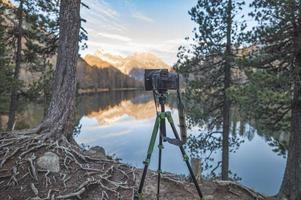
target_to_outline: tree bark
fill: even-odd
[[[277,196],[284,199],[295,200],[301,200],[301,83],[300,79],[301,75],[301,25],[294,27],[294,40],[295,60],[292,71],[293,83],[293,91],[291,105],[291,131],[289,140],[289,144],[287,162],[285,171],[284,176],[281,187]],[[301,6],[299,9],[299,21],[301,21]],[[294,5],[292,8],[295,9]]]
[[[15,62],[14,79],[15,83],[12,85],[11,92],[10,104],[9,111],[9,118],[7,126],[7,130],[12,130],[15,122],[15,116],[17,108],[18,88],[17,84],[18,84],[20,70],[21,64],[22,54],[21,56],[22,50],[22,41],[23,31],[22,27],[23,23],[23,0],[21,0],[18,8],[18,12],[17,16],[18,20],[17,34],[17,45],[15,58]]]
[[[224,78],[224,89],[223,110],[223,132],[222,153],[222,180],[228,180],[229,164],[229,143],[230,121],[230,105],[231,103],[229,98],[227,94],[227,91],[230,86],[231,82],[231,41],[232,19],[232,0],[228,0],[227,11],[227,35],[226,48],[225,57]]]
[[[81,0],[61,0],[60,5],[60,11],[59,22],[60,26],[59,35],[59,42],[56,67],[54,75],[51,101],[50,102],[47,113],[43,121],[38,128],[38,131],[44,133],[46,139],[57,139],[64,135],[68,139],[72,138],[73,125],[72,120],[74,116],[76,92],[76,66],[78,58],[78,54],[79,46],[78,46],[80,26],[80,10]]]
[[[301,75],[301,53],[298,53],[296,60],[296,66],[294,72],[294,76],[297,77],[294,84],[293,97],[291,104],[292,111],[291,118],[291,130],[289,142],[288,156],[287,161],[285,172],[280,191],[278,195],[279,197],[291,200],[301,200],[301,84],[299,78]]]

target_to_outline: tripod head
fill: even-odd
[[[156,107],[157,107],[157,99],[158,99],[160,107],[161,107],[161,112],[165,112],[165,106],[167,98],[167,90],[163,91],[162,90],[160,91],[153,91],[154,99]]]

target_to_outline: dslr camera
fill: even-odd
[[[160,92],[165,92],[168,90],[178,90],[179,86],[179,75],[173,72],[168,72],[168,70],[166,69],[145,69],[144,79],[145,85],[145,90],[148,91],[154,90]]]

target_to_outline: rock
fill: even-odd
[[[51,171],[52,172],[56,172],[56,173],[60,171],[59,156],[52,152],[45,152],[43,156],[39,157],[37,161],[37,164],[40,168]]]
[[[89,154],[93,157],[101,159],[107,158],[106,157],[105,149],[103,147],[97,146],[93,146],[95,147],[91,147],[88,151],[88,155]]]

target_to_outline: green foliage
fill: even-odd
[[[195,106],[194,102],[198,102],[198,106],[191,108],[188,106],[189,111],[192,111],[191,120],[203,124],[209,124],[209,128],[213,128],[221,125],[222,119],[222,107],[224,103],[224,98],[226,94],[225,83],[225,67],[236,68],[234,56],[235,52],[231,52],[231,49],[237,48],[241,43],[241,34],[246,26],[244,21],[236,21],[234,18],[242,8],[244,1],[233,1],[223,0],[219,1],[209,0],[204,1],[198,1],[197,5],[189,11],[192,20],[198,25],[193,31],[194,35],[192,44],[188,47],[183,46],[179,48],[178,61],[176,69],[186,77],[187,87],[186,96]],[[230,40],[226,38],[230,33]]]
[[[300,68],[296,64],[297,58],[301,56],[300,44],[300,35],[296,34],[300,31],[301,24],[300,19],[301,14],[300,12],[301,2],[298,0],[278,0],[272,1],[256,0],[251,5],[255,10],[249,14],[258,22],[257,27],[245,35],[248,43],[254,46],[249,49],[250,56],[243,60],[241,60],[241,64],[245,66],[245,72],[247,76],[248,83],[235,87],[231,88],[231,95],[241,106],[244,112],[246,112],[257,121],[257,128],[262,129],[265,127],[264,131],[274,131],[276,130],[290,132],[291,105],[293,90],[296,84],[300,79],[300,73],[295,69]]]
[[[212,179],[220,177],[218,170],[222,162],[215,160],[213,155],[219,154],[222,147],[222,140],[223,140],[221,132],[217,131],[215,131],[205,134],[200,134],[197,136],[189,136],[186,146],[192,158],[202,158],[202,172],[206,172],[205,178]],[[230,152],[234,153],[238,150],[240,146],[244,141],[234,135],[229,138],[229,142]],[[241,179],[235,174],[230,171],[230,179],[237,181]]]
[[[56,51],[58,38],[58,15],[59,1],[55,0],[32,0],[28,1],[20,0],[16,0],[14,6],[4,5],[3,6],[6,12],[2,15],[4,19],[3,25],[5,28],[4,37],[6,41],[7,49],[7,56],[9,59],[11,64],[10,68],[14,68],[15,64],[15,53],[17,50],[17,46],[16,41],[19,34],[17,31],[18,19],[16,15],[18,7],[18,4],[23,3],[22,10],[22,22],[23,24],[21,32],[22,38],[21,56],[22,68],[24,68],[28,71],[35,73],[39,71],[42,75],[38,82],[33,83],[30,89],[22,87],[22,83],[18,80],[19,75],[17,75],[17,79],[12,82],[10,86],[17,84],[18,93],[28,97],[38,97],[42,94],[41,89],[37,90],[37,85],[41,85],[48,86],[49,82],[49,68],[51,68],[49,61],[54,55]],[[12,79],[13,74],[4,74],[5,77]],[[33,94],[34,90],[37,93]]]
[[[37,99],[37,96],[43,96],[46,104],[50,101],[51,95],[51,89],[53,77],[53,68],[51,64],[49,63],[45,64],[45,68],[43,72],[41,77],[36,81],[34,81],[31,85],[30,89],[27,91],[26,92],[26,96],[28,99],[35,100]]]
[[[261,130],[266,132],[275,131],[288,131],[288,123],[290,119],[290,92],[285,88],[280,88],[286,83],[286,79],[282,77],[278,76],[274,73],[259,69],[252,71],[246,73],[248,78],[248,83],[241,85],[232,87],[229,91],[229,93],[232,98],[240,108],[240,112],[244,113],[250,119],[256,119],[256,127]]]
[[[178,61],[175,67],[186,79],[187,85],[185,93],[186,108],[190,125],[200,125],[202,129],[199,136],[189,138],[188,142],[188,146],[193,156],[209,153],[209,157],[204,158],[203,169],[212,168],[211,176],[216,176],[215,171],[219,166],[222,163],[222,177],[228,179],[228,171],[229,149],[232,150],[240,144],[240,140],[234,136],[229,137],[231,121],[230,122],[231,110],[231,103],[228,92],[231,85],[235,83],[232,79],[232,75],[231,71],[237,69],[236,60],[235,56],[238,54],[236,50],[242,43],[242,39],[241,34],[246,27],[244,20],[236,21],[237,17],[241,19],[239,12],[245,3],[243,0],[234,1],[230,0],[199,0],[196,5],[189,12],[191,19],[195,22],[197,26],[193,31],[194,35],[191,45],[187,47],[183,46],[179,48]],[[218,166],[213,167],[211,157],[212,153],[218,151],[221,147],[223,152],[222,162],[218,161]],[[221,132],[221,126],[224,126]],[[211,134],[217,132],[217,134]]]

